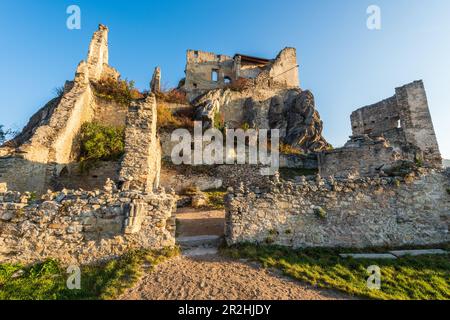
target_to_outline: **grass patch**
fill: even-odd
[[[126,289],[134,285],[143,273],[143,266],[146,262],[150,268],[166,260],[179,254],[179,248],[167,248],[160,250],[139,250],[131,252],[119,258],[97,265],[81,267],[81,290],[69,290],[66,285],[68,274],[58,261],[52,260],[26,267],[19,264],[0,264],[0,300],[83,300],[114,299]]]
[[[220,189],[213,189],[205,191],[204,192],[207,198],[208,208],[219,210],[225,209],[224,202],[224,198],[227,193],[227,190],[223,188],[218,188]]]
[[[293,180],[297,177],[302,176],[310,176],[317,175],[318,171],[317,169],[294,168],[293,168],[280,168],[279,170],[280,176],[282,179],[287,180]]]
[[[260,246],[247,244],[221,249],[222,254],[238,259],[244,258],[260,262],[264,267],[280,269],[286,276],[323,288],[338,290],[352,295],[375,299],[395,299],[400,300],[421,299],[450,299],[450,255],[436,255],[409,257],[403,257],[396,260],[358,260],[339,257],[339,253],[358,252],[358,250],[318,249],[307,249],[297,250],[276,246]],[[381,290],[368,289],[366,283],[369,276],[367,268],[372,265],[378,265],[381,269]]]

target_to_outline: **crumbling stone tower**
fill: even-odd
[[[66,82],[62,96],[53,99],[33,116],[25,128],[16,138],[0,149],[0,182],[6,182],[10,190],[24,191],[34,191],[41,195],[48,189],[55,190],[60,173],[77,160],[79,152],[77,137],[83,124],[95,120],[107,125],[123,126],[134,118],[135,106],[124,106],[108,100],[103,100],[95,95],[95,89],[92,84],[103,78],[119,79],[120,75],[118,71],[108,65],[108,27],[100,24],[91,41],[87,58],[78,65],[74,80]],[[138,123],[131,123],[135,134],[143,133],[148,134],[147,139],[136,140],[131,133],[126,134],[125,145],[126,152],[135,152],[127,144],[136,144],[135,148],[140,148],[146,152],[147,163],[137,177],[127,174],[123,181],[139,180],[140,174],[150,177],[146,180],[146,184],[139,187],[148,191],[158,186],[159,176],[159,170],[158,165],[160,161],[156,141],[156,130],[148,131],[147,127],[156,127],[156,112],[143,113],[141,118],[142,126]],[[151,95],[144,101],[137,103],[147,110],[153,110],[156,106],[155,98]],[[130,166],[134,165],[125,154],[125,165]],[[152,148],[148,148],[147,143],[151,143]]]
[[[424,85],[422,81],[416,81],[401,87],[397,88],[394,96],[373,105],[364,107],[353,112],[351,116],[353,135],[367,134],[370,136],[383,136],[393,147],[398,149],[401,153],[416,152],[416,158],[423,160],[425,165],[435,167],[442,167],[442,161],[429,109]]]

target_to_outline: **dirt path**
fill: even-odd
[[[207,256],[191,258],[181,256],[160,265],[152,272],[144,276],[135,287],[126,291],[119,299],[130,300],[190,300],[194,299],[203,300],[234,300],[238,299],[251,300],[265,299],[270,300],[304,300],[343,299],[349,298],[342,294],[318,289],[302,284],[261,268],[254,264],[231,260],[218,256]]]
[[[209,210],[207,209],[203,210],[191,208],[182,208],[177,210],[177,218],[178,222],[177,227],[177,232],[178,236],[212,235],[216,235],[223,236],[224,232],[225,216],[224,210]]]

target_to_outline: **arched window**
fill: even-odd
[[[230,84],[231,82],[231,78],[227,76],[225,76],[224,79],[224,83],[226,84]]]

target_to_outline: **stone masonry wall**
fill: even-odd
[[[155,189],[159,186],[159,182],[161,162],[161,150],[156,127],[157,123],[156,100],[154,95],[151,94],[144,99],[134,102],[129,108],[127,116],[125,132],[125,154],[122,162],[122,166],[119,179],[122,184],[124,189],[150,191]]]
[[[67,190],[57,193],[47,193],[41,201],[33,200],[33,195],[14,192],[0,193],[0,262],[10,262],[31,263],[49,258],[56,258],[67,264],[84,264],[121,255],[131,249],[144,248],[154,249],[175,245],[173,211],[175,207],[175,195],[162,193],[154,194],[147,194],[132,192],[119,192],[110,185],[109,191],[79,191]]]
[[[373,139],[366,135],[352,136],[351,140],[342,148],[322,152],[318,154],[319,164],[319,173],[323,176],[354,177],[380,175],[385,166],[393,164],[398,160],[408,158],[389,146],[385,139],[381,137]]]
[[[294,247],[359,247],[417,245],[449,242],[450,238],[449,232],[450,216],[450,195],[448,191],[450,184],[449,172],[444,172],[432,170],[414,178],[364,178],[355,180],[323,179],[304,180],[298,183],[280,182],[275,179],[267,190],[243,187],[230,192],[226,198],[226,239],[229,244],[247,242],[266,243]]]
[[[406,144],[419,148],[423,154],[424,163],[429,166],[440,168],[442,165],[442,161],[429,109],[424,85],[422,81],[416,81],[401,87],[397,88],[394,96],[376,104],[361,108],[353,112],[351,116],[352,129],[354,135],[366,134],[375,135],[383,135],[395,147],[402,147]]]
[[[61,97],[53,100],[31,118],[30,122],[16,140],[12,140],[13,148],[8,148],[7,153],[0,149],[0,182],[6,182],[10,188],[19,191],[31,191],[42,194],[49,188],[54,188],[54,180],[65,166],[75,160],[76,156],[74,149],[76,137],[83,123],[93,120],[95,111],[95,99],[90,82],[98,80],[104,76],[111,76],[116,79],[119,75],[116,70],[107,65],[108,61],[108,29],[101,24],[98,30],[93,35],[89,49],[87,60],[80,63],[77,68],[74,81],[67,83]]]

